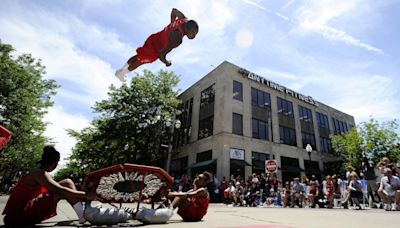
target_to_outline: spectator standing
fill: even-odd
[[[225,199],[224,194],[225,188],[226,190],[229,186],[229,184],[226,180],[226,177],[224,176],[220,184],[220,192],[223,194],[221,194],[223,199]]]

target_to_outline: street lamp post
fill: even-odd
[[[168,150],[167,166],[166,169],[167,173],[169,173],[171,161],[173,145],[173,136],[175,127],[177,129],[179,129],[181,126],[181,122],[178,118],[178,120],[175,119],[176,117],[174,113],[173,120],[167,120],[166,125],[166,126],[170,128],[170,134]]]
[[[306,149],[307,152],[309,157],[309,161],[311,162],[311,158],[312,146],[309,144],[307,144],[305,149]]]

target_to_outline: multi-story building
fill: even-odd
[[[183,101],[182,112],[178,117],[183,125],[175,135],[175,146],[171,168],[171,173],[187,173],[191,175],[204,170],[209,170],[217,174],[218,178],[240,175],[245,178],[253,173],[265,172],[265,160],[276,160],[278,167],[277,176],[284,181],[295,176],[314,174],[321,177],[324,172],[332,172],[337,165],[338,158],[333,155],[329,135],[346,132],[355,126],[354,117],[319,102],[310,97],[299,93],[256,74],[225,61],[181,94],[179,98]],[[312,146],[311,157],[305,150],[307,143]]]

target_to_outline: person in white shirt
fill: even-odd
[[[231,181],[229,184],[229,187],[224,190],[224,196],[225,200],[230,201],[228,202],[233,202],[233,194],[235,193],[236,189],[234,184],[235,183]]]
[[[384,209],[388,211],[391,210],[400,210],[400,180],[397,176],[393,176],[392,174],[392,170],[388,168],[384,168],[384,172],[386,176],[381,179],[380,188],[379,186],[378,193],[382,200],[384,204]],[[391,205],[391,199],[394,198],[395,203]]]

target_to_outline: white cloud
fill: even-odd
[[[290,0],[280,9],[283,11],[284,11],[290,7],[295,1],[296,0]]]
[[[294,31],[298,30],[302,32],[313,32],[321,34],[324,37],[329,40],[343,42],[347,44],[363,48],[366,50],[374,52],[378,54],[383,54],[382,50],[364,42],[352,36],[346,32],[336,28],[330,25],[334,20],[341,17],[351,13],[357,9],[358,4],[364,4],[364,1],[352,0],[345,1],[327,0],[322,1],[312,1],[304,5],[298,9],[297,16],[297,21],[299,21],[299,27],[294,30]]]
[[[21,20],[21,18],[8,18],[8,20],[0,20],[0,25],[3,29],[0,33],[5,42],[11,43],[19,52],[30,53],[36,58],[40,58],[46,67],[47,74],[46,77],[57,80],[61,80],[79,90],[79,96],[84,98],[81,102],[88,105],[89,101],[93,105],[95,100],[106,98],[108,88],[111,83],[119,83],[114,76],[114,70],[111,65],[95,55],[90,54],[77,47],[73,40],[73,35],[69,31],[74,30],[75,34],[84,33],[91,31],[93,35],[82,35],[81,40],[87,40],[89,45],[100,47],[108,47],[104,49],[111,52],[114,47],[116,52],[123,50],[124,46],[117,38],[116,34],[111,34],[85,24],[72,17],[68,17],[64,20],[60,20],[51,14],[41,12],[37,17],[46,17],[49,21],[48,26],[41,26],[39,22],[36,23],[30,20]],[[66,94],[65,89],[62,94]],[[29,17],[30,13],[25,16]],[[74,93],[78,92],[74,89]],[[89,39],[92,41],[90,44]]]
[[[35,58],[40,58],[47,71],[45,77],[57,80],[62,87],[58,89],[57,97],[66,102],[56,104],[43,119],[50,123],[46,130],[45,135],[51,137],[56,143],[56,147],[62,154],[62,158],[66,158],[75,144],[75,140],[67,135],[65,129],[70,128],[76,130],[80,130],[88,125],[89,121],[85,116],[89,113],[80,113],[76,110],[88,110],[95,102],[107,97],[108,88],[111,83],[120,84],[114,76],[114,70],[109,63],[101,59],[97,55],[89,53],[79,47],[78,40],[82,43],[86,43],[89,48],[105,53],[109,53],[120,57],[127,50],[126,45],[120,42],[117,35],[101,29],[93,25],[84,23],[71,15],[59,15],[47,11],[27,9],[15,6],[15,12],[3,12],[0,16],[0,36],[4,43],[9,43],[14,46],[18,53],[30,53]],[[66,163],[62,159],[60,164]]]
[[[266,10],[266,8],[262,6],[257,2],[248,0],[243,0],[245,3],[258,7],[259,9]]]
[[[55,142],[55,146],[58,151],[60,151],[61,157],[60,162],[60,166],[66,163],[63,159],[67,158],[76,142],[76,140],[67,134],[66,129],[71,129],[79,131],[88,126],[90,121],[82,115],[78,114],[70,114],[65,111],[60,105],[56,105],[49,109],[49,112],[45,115],[44,120],[50,123],[47,127],[44,133],[45,136],[52,138],[52,141]]]
[[[376,75],[360,74],[350,75],[342,74],[333,75],[329,72],[324,74],[320,72],[322,74],[318,77],[311,76],[311,79],[305,78],[306,82],[303,86],[304,93],[319,94],[325,94],[323,103],[354,116],[357,122],[367,121],[372,115],[372,117],[379,120],[391,120],[396,118],[400,119],[400,101],[398,98],[398,89],[400,86],[400,81],[383,75]],[[321,97],[313,97],[318,100]],[[300,84],[301,79],[297,80]]]

